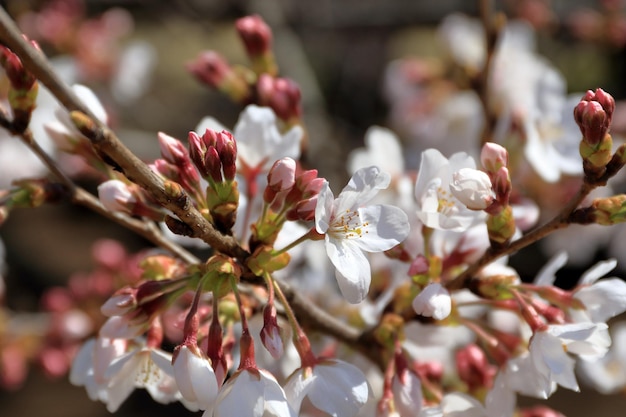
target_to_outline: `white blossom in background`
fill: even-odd
[[[315,216],[315,223],[317,232],[324,235],[327,255],[336,269],[336,277],[342,294],[350,303],[360,303],[368,293],[371,280],[370,264],[363,252],[381,252],[390,249],[400,243],[408,236],[410,227],[407,216],[400,208],[388,205],[367,205],[380,190],[388,187],[391,177],[376,166],[357,170],[336,199],[326,182],[319,194]]]
[[[477,221],[485,217],[484,213],[468,209],[466,205],[457,199],[450,190],[450,185],[453,180],[453,174],[463,168],[470,168],[475,169],[476,165],[473,158],[465,153],[456,153],[448,159],[435,149],[428,149],[422,153],[421,162],[415,187],[415,195],[418,207],[418,218],[425,226],[436,229],[450,230],[456,232],[461,232],[466,230]]]
[[[623,390],[623,388],[626,384],[626,322],[617,322],[611,326],[612,336],[613,343],[607,354],[601,358],[595,361],[581,361],[578,365],[578,370],[582,380],[604,394],[613,394]]]
[[[332,416],[351,417],[355,416],[368,401],[371,390],[364,374],[354,365],[337,359],[328,359],[320,362],[311,368],[301,368],[291,375],[285,385],[285,392],[290,405],[298,413],[303,400],[306,396],[315,407]]]
[[[442,320],[449,316],[451,311],[452,301],[449,291],[439,283],[430,283],[416,296],[412,303],[413,308],[417,314],[427,317],[432,317],[437,320]]]
[[[400,176],[405,174],[403,151],[399,140],[395,133],[388,129],[377,126],[372,126],[366,131],[364,142],[366,148],[359,148],[352,151],[349,155],[347,165],[349,173],[354,174],[357,170],[371,166],[378,166],[381,170],[390,174],[392,178]]]

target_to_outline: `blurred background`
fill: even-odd
[[[274,29],[274,49],[282,76],[295,80],[302,89],[303,117],[309,136],[308,161],[338,188],[349,178],[344,165],[349,150],[362,145],[365,132],[372,124],[394,127],[384,89],[385,75],[392,60],[408,57],[439,58],[443,53],[436,31],[443,18],[454,11],[477,17],[477,2],[465,0],[420,1],[388,0],[284,0],[280,1],[226,0],[86,0],[58,1],[12,0],[0,2],[30,37],[37,40],[69,81],[84,83],[94,90],[108,110],[112,126],[123,141],[145,161],[158,157],[157,131],[183,139],[208,114],[232,128],[242,107],[196,81],[184,67],[203,50],[217,50],[233,64],[245,63],[247,58],[234,27],[235,19],[257,12]],[[130,253],[148,246],[145,241],[81,208],[61,204],[34,210],[15,210],[0,230],[6,248],[7,264],[5,304],[13,311],[36,312],[47,289],[64,284],[75,271],[89,271],[94,265],[91,246],[100,238],[119,239]],[[620,1],[570,0],[513,0],[494,2],[495,8],[511,18],[525,19],[537,29],[537,52],[545,57],[565,76],[569,93],[602,87],[618,100],[626,99],[626,13]],[[66,378],[51,379],[35,366],[21,385],[0,391],[0,416],[31,416],[45,413],[48,417],[109,416],[103,405],[89,400],[84,389],[70,386]],[[568,416],[623,416],[626,400],[622,395],[602,396],[584,387],[582,396],[560,388],[549,403]],[[115,415],[191,415],[181,405],[162,406],[153,402],[144,391],[137,390]],[[530,280],[547,258],[546,252],[533,246],[511,260],[525,278]],[[584,264],[561,271],[558,278],[567,286],[568,277],[585,269]],[[589,248],[589,263],[606,257],[606,251],[602,246]],[[599,34],[593,19],[609,15],[612,26],[604,25],[607,33]],[[93,191],[95,185],[85,178],[80,184]],[[68,37],[61,32],[68,28],[81,28]]]

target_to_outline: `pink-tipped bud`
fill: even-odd
[[[180,172],[178,168],[174,165],[170,163],[163,159],[155,159],[153,163],[149,165],[152,170],[164,178],[176,182],[180,182]]]
[[[420,254],[412,261],[408,272],[409,276],[424,275],[428,273],[429,269],[429,264],[428,260],[425,256]]]
[[[264,309],[263,315],[264,319],[264,324],[260,335],[262,343],[274,359],[279,359],[283,354],[284,348],[281,333],[281,329],[277,322],[277,313],[273,304],[267,304]]]
[[[458,374],[461,380],[465,382],[471,391],[481,388],[490,388],[496,372],[496,367],[489,362],[485,353],[481,348],[474,344],[470,344],[457,351],[456,356],[456,365]]]
[[[189,62],[185,68],[201,82],[211,87],[219,88],[230,75],[232,72],[232,68],[223,56],[214,51],[204,51],[199,54],[194,61]]]
[[[318,196],[314,194],[314,196],[304,200],[298,201],[295,207],[289,210],[286,214],[286,218],[291,221],[301,220],[302,221],[311,221],[315,220],[315,212],[318,200]]]
[[[236,21],[235,26],[243,42],[247,52],[250,57],[255,57],[266,53],[271,50],[272,44],[272,33],[271,29],[259,15],[252,15],[241,18]]]
[[[248,100],[250,95],[249,86],[245,78],[234,71],[224,57],[214,51],[206,51],[199,54],[196,59],[186,65],[186,69],[199,81],[228,95],[234,100],[238,102],[244,102]]]
[[[20,90],[30,90],[36,82],[36,78],[25,69],[19,57],[9,49],[3,46],[0,46],[0,64],[5,70],[7,76],[13,88]]]
[[[589,90],[583,97],[574,110],[574,118],[580,129],[583,136],[583,140],[592,145],[596,145],[600,143],[609,130],[615,108],[615,101],[613,97],[601,89],[598,89],[594,92]]]
[[[158,137],[161,155],[168,162],[177,166],[181,166],[187,164],[189,161],[189,155],[183,144],[177,139],[162,132],[158,132]]]
[[[218,134],[216,138],[216,147],[222,167],[225,181],[234,181],[236,170],[237,146],[234,137],[230,132],[224,130]]]
[[[302,112],[301,105],[301,93],[298,84],[291,80],[286,78],[275,78],[268,74],[261,74],[257,84],[257,88],[260,104],[271,107],[279,118],[283,120],[290,120],[294,118],[300,118]]]
[[[279,192],[289,190],[294,186],[295,182],[296,162],[292,158],[286,157],[275,162],[269,172],[267,177],[268,181],[268,187],[272,189],[275,192]]]
[[[507,149],[500,145],[492,142],[487,142],[482,148],[480,157],[481,163],[484,169],[491,175],[498,171],[502,167],[508,166],[508,153]]]
[[[500,167],[495,173],[493,181],[493,189],[495,193],[497,201],[502,205],[508,205],[510,196],[512,189],[512,185],[509,173],[508,168],[504,167]]]
[[[137,288],[125,287],[119,290],[108,299],[101,307],[102,314],[108,317],[117,316],[121,316],[129,312],[137,306]]]
[[[118,211],[130,214],[132,213],[137,200],[127,184],[119,180],[110,180],[103,183],[98,186],[98,197],[105,208],[111,211]]]

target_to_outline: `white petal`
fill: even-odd
[[[616,259],[610,259],[603,261],[596,264],[584,273],[583,274],[580,279],[578,285],[587,285],[595,283],[598,279],[606,275],[616,267],[617,263]]]
[[[323,234],[328,230],[331,220],[334,198],[334,196],[329,186],[328,181],[325,181],[318,195],[317,203],[315,213],[315,223],[317,232]]]
[[[361,222],[368,225],[363,228],[367,231],[352,241],[362,249],[371,252],[380,252],[388,250],[405,240],[410,231],[410,225],[406,213],[398,207],[387,205],[378,205],[361,208],[358,210]]]
[[[565,251],[560,252],[549,260],[538,273],[534,281],[535,285],[543,286],[552,285],[555,280],[555,273],[560,269],[567,263],[568,256]]]
[[[318,379],[308,395],[311,402],[315,407],[335,417],[351,417],[357,414],[365,404],[369,397],[369,386],[362,372],[353,365],[342,361],[331,361],[331,365],[316,365],[313,372],[318,375]]]
[[[335,202],[334,213],[336,214],[348,210],[355,210],[366,205],[381,189],[385,189],[390,185],[391,175],[374,166],[357,170],[353,175],[348,183],[340,193]]]
[[[351,303],[358,303],[362,301],[367,294],[371,280],[371,274],[369,262],[365,256],[357,246],[341,240],[330,239],[326,234],[326,248],[327,254],[336,269],[336,278],[340,289],[345,298]]]

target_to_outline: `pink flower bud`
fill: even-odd
[[[583,136],[583,140],[592,145],[596,145],[600,143],[608,131],[612,120],[612,116],[615,109],[615,101],[612,96],[608,94],[601,89],[597,89],[595,92],[588,90],[574,110],[574,118],[580,129]]]
[[[229,76],[232,71],[232,69],[224,57],[214,51],[204,51],[194,60],[186,65],[186,69],[201,82],[211,87],[219,88]]]
[[[230,132],[224,130],[217,135],[216,140],[216,148],[218,152],[225,181],[234,181],[236,170],[237,146],[234,138]]]
[[[301,105],[301,94],[299,86],[292,80],[285,78],[275,78],[268,74],[261,74],[257,84],[257,88],[260,104],[271,107],[279,118],[283,120],[289,120],[293,118],[299,118],[302,112]]]
[[[509,173],[508,168],[504,167],[500,167],[495,173],[493,181],[493,189],[495,193],[497,202],[503,205],[508,205],[509,199],[512,189],[512,185]]]
[[[124,287],[119,290],[108,299],[101,307],[102,314],[108,317],[117,316],[121,316],[134,309],[137,305],[137,288]]]
[[[264,324],[260,334],[262,343],[274,359],[278,359],[282,356],[284,348],[281,336],[281,329],[277,322],[277,313],[273,304],[267,304],[264,309],[263,315],[264,319]]]
[[[496,372],[496,367],[490,364],[485,353],[481,348],[474,344],[470,344],[458,350],[456,354],[456,361],[457,371],[460,379],[466,383],[471,391],[480,388],[487,388],[491,386]]]
[[[119,180],[110,180],[103,183],[98,186],[98,195],[100,200],[104,207],[111,211],[117,211],[124,212],[128,214],[132,213],[133,207],[137,201],[127,184]]]
[[[177,139],[159,131],[158,136],[159,144],[162,157],[168,162],[177,166],[181,166],[189,163],[189,155],[183,144]]]
[[[429,267],[429,263],[427,258],[423,255],[418,255],[411,263],[410,267],[408,272],[409,276],[422,275],[428,273]]]
[[[249,56],[254,57],[261,55],[271,50],[272,40],[272,32],[270,28],[259,15],[253,15],[241,18],[236,21],[235,26],[243,42]]]
[[[481,163],[484,169],[490,174],[495,173],[500,167],[504,167],[508,166],[508,152],[505,148],[498,144],[491,142],[486,142],[482,149],[480,157]]]
[[[30,90],[36,82],[36,78],[25,69],[19,57],[9,49],[3,46],[0,46],[0,64],[5,70],[8,79],[13,87],[18,90]]]
[[[518,412],[520,417],[565,417],[563,414],[546,406],[540,405],[534,407],[522,409]]]
[[[296,162],[292,158],[286,157],[275,162],[270,170],[268,174],[268,185],[273,191],[278,192],[287,190],[293,187],[295,183]]]
[[[299,220],[304,221],[311,221],[315,220],[315,212],[318,200],[318,196],[314,194],[314,196],[304,200],[299,201],[294,208],[288,211],[286,215],[287,219],[291,221]]]

